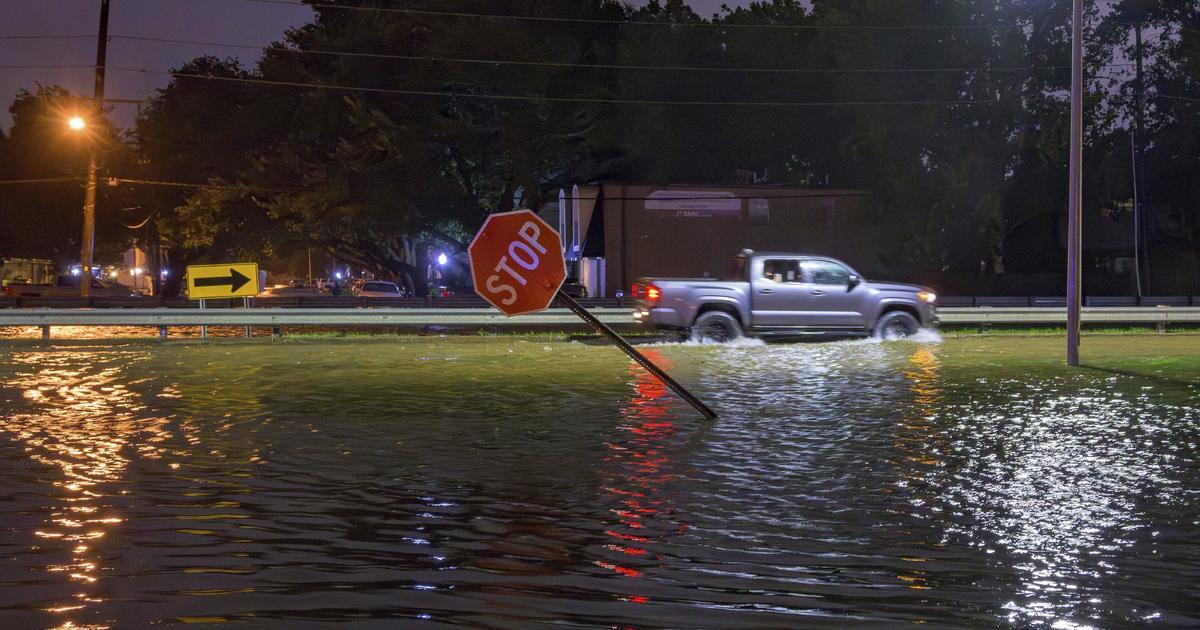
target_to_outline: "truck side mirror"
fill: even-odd
[[[847,279],[847,292],[852,290],[861,283],[861,278],[854,274],[850,274]]]

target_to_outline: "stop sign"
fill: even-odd
[[[472,241],[468,250],[476,293],[508,316],[545,310],[549,305],[566,277],[560,237],[554,229],[529,210],[491,214]]]

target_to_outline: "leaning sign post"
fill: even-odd
[[[556,298],[597,331],[609,339],[634,361],[660,380],[707,418],[717,418],[716,413],[609,327],[594,316],[560,288],[566,276],[560,235],[529,209],[491,214],[472,241],[468,250],[476,293],[499,310],[509,316],[545,310]]]
[[[256,296],[261,290],[257,263],[226,263],[222,264],[189,265],[186,269],[188,299],[199,300],[201,310],[206,308],[205,300],[242,297],[247,306],[249,298]],[[201,338],[207,337],[207,326],[201,325]],[[246,336],[250,337],[250,327],[246,326]]]

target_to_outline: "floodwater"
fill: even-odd
[[[1200,626],[1200,336],[1085,336],[1084,370],[1062,368],[1059,337],[995,337],[913,342],[651,347],[646,351],[723,415],[706,423],[611,347],[507,337],[179,341],[0,341],[0,471],[0,628],[131,627],[189,622],[309,627],[328,623],[414,627],[676,627],[769,628],[868,625],[1099,627]]]

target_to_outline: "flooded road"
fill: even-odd
[[[647,352],[723,416],[707,423],[612,348],[527,338],[408,338],[150,342],[0,342],[0,460],[5,480],[0,508],[0,627],[122,627],[197,622],[307,627],[329,621],[349,625],[524,627],[546,622],[581,627],[720,627],[763,628],[874,625],[1101,627],[1200,624],[1200,336],[1086,337],[1082,370],[1061,368],[1062,340],[1056,337],[969,338],[932,342],[650,347]]]

